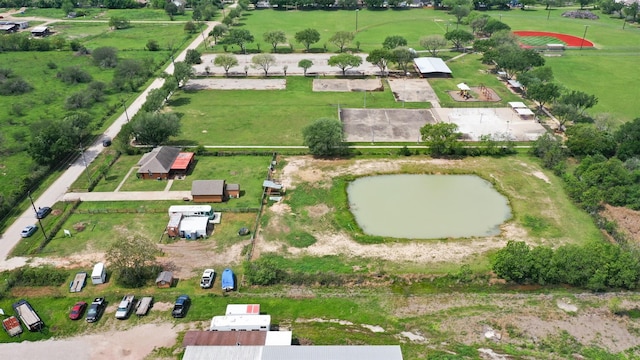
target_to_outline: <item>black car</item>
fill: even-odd
[[[86,320],[88,322],[97,322],[104,311],[106,307],[106,302],[104,298],[95,298],[93,302],[91,304],[88,310],[87,309]]]
[[[38,219],[44,219],[47,215],[51,213],[52,209],[49,207],[40,207],[36,213],[37,220]]]
[[[188,295],[180,295],[176,300],[175,304],[172,311],[172,316],[175,318],[181,318],[185,317],[189,308],[191,300],[190,299]]]

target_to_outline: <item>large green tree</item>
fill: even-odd
[[[214,38],[214,43],[216,44],[218,43],[218,39],[225,35],[228,31],[228,27],[226,25],[222,24],[217,24],[219,25],[215,25],[208,35]]]
[[[244,29],[231,29],[228,33],[224,39],[224,43],[227,44],[238,45],[242,52],[246,54],[246,43],[254,43],[254,38],[252,34],[248,30]]]
[[[286,35],[284,31],[276,30],[274,31],[269,31],[264,33],[263,36],[264,41],[272,45],[273,52],[276,52],[277,46],[279,44],[286,43],[287,40]]]
[[[384,48],[376,49],[370,52],[366,59],[366,61],[377,66],[380,70],[381,75],[384,77],[388,66],[388,62],[393,61],[393,56],[390,50]]]
[[[303,44],[307,52],[310,50],[310,45],[316,43],[320,40],[320,33],[316,29],[308,28],[296,33],[294,39],[299,43]]]
[[[614,134],[616,140],[618,144],[617,157],[624,161],[631,158],[640,156],[640,116],[631,121],[623,124],[620,127]]]
[[[444,123],[425,124],[420,130],[422,139],[429,148],[429,152],[432,157],[438,157],[446,155],[452,155],[457,153],[461,146],[458,140],[462,134],[458,132],[458,126],[453,123]]]
[[[220,54],[216,56],[216,57],[213,61],[214,65],[218,66],[223,68],[225,72],[225,75],[228,76],[229,69],[234,66],[238,66],[238,61],[236,57],[234,55],[230,54]]]
[[[392,61],[396,63],[401,70],[403,71],[403,75],[408,73],[409,65],[417,55],[415,52],[406,47],[397,47],[391,51]]]
[[[383,48],[386,49],[391,50],[401,46],[407,46],[407,40],[403,37],[399,35],[390,35],[392,36],[387,36],[383,42]]]
[[[599,130],[593,124],[576,124],[576,125],[569,127],[566,132],[567,137],[566,145],[570,152],[575,156],[584,157],[582,156],[601,154],[608,158],[615,154],[617,145],[613,136],[613,135],[608,132]]]
[[[441,35],[432,35],[430,36],[425,36],[420,39],[420,45],[424,48],[429,52],[431,56],[436,57],[439,50],[445,48],[447,44],[447,40]]]
[[[337,55],[331,56],[328,61],[328,65],[337,67],[341,69],[343,77],[346,75],[346,71],[352,68],[360,66],[362,63],[362,58],[356,55],[346,53],[342,53]]]
[[[355,36],[352,32],[344,31],[337,31],[330,39],[329,37],[329,42],[330,42],[335,45],[339,48],[339,52],[343,52],[346,45],[347,46],[348,45],[354,40]]]
[[[143,112],[138,114],[131,120],[131,129],[136,139],[137,143],[147,145],[152,145],[156,146],[165,143],[170,137],[179,135],[181,131],[181,122],[177,115],[173,113],[149,113]]]
[[[450,31],[445,34],[445,38],[453,43],[454,47],[459,50],[464,48],[465,45],[473,40],[474,38],[473,34],[467,31],[460,29],[456,29]]]
[[[117,273],[116,282],[125,287],[132,287],[132,288],[144,286],[147,282],[157,276],[157,271],[161,269],[156,262],[156,258],[161,252],[157,245],[149,239],[136,236],[119,238],[106,252],[106,258],[114,272]]]
[[[257,54],[252,57],[251,61],[254,68],[258,69],[263,70],[265,78],[268,74],[269,68],[276,64],[276,59],[273,55],[269,54]]]
[[[303,59],[298,62],[298,67],[302,68],[304,73],[304,76],[306,76],[308,69],[312,67],[313,66],[313,62],[311,60],[307,59]]]
[[[347,148],[343,140],[343,131],[341,122],[334,119],[322,118],[315,121],[311,124],[303,129],[303,137],[304,145],[309,147],[309,151],[315,156],[320,157],[327,157],[338,156],[346,154]]]

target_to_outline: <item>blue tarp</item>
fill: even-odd
[[[235,283],[234,274],[232,270],[228,268],[223,271],[221,283],[222,283],[222,289],[225,291],[230,291],[235,289]]]

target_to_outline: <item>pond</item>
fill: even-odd
[[[500,225],[511,217],[511,211],[507,199],[495,190],[489,182],[477,176],[471,175],[415,175],[399,174],[365,177],[357,179],[348,185],[347,190],[350,208],[357,222],[365,234],[388,237],[415,239],[457,238],[489,236],[500,234]]]

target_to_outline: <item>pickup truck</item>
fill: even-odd
[[[86,317],[86,322],[92,323],[98,321],[100,317],[104,311],[106,306],[106,300],[103,298],[95,298],[89,307]]]
[[[115,316],[118,319],[127,319],[133,307],[133,304],[135,299],[134,295],[130,294],[124,296],[117,309]]]
[[[211,288],[213,284],[215,275],[215,271],[212,269],[205,269],[203,273],[200,283],[200,287],[204,289],[205,288]]]

